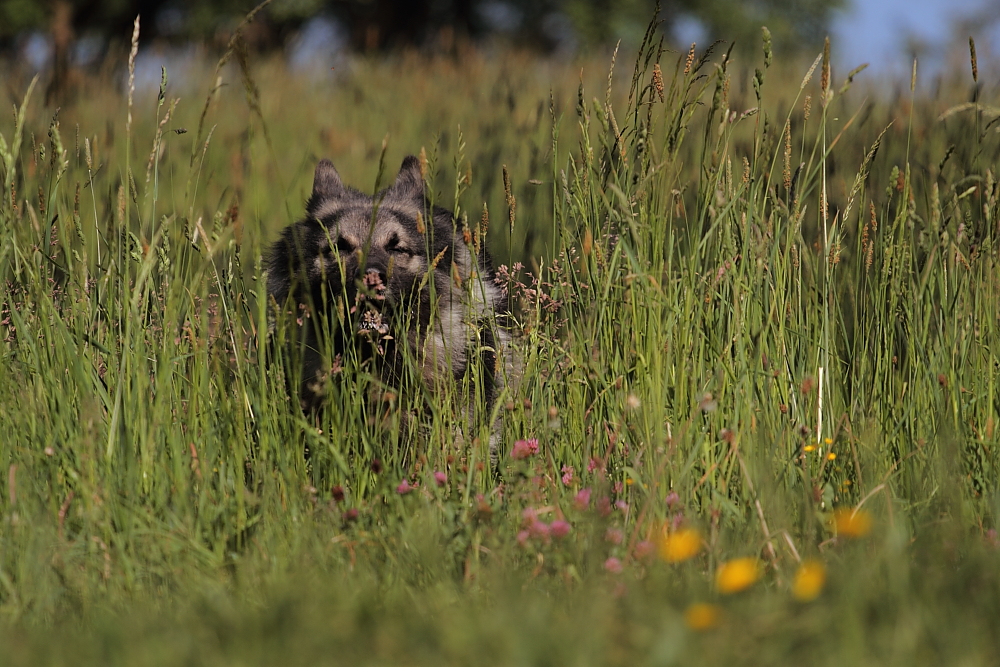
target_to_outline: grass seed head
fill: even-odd
[[[664,90],[664,84],[662,74],[659,63],[655,63],[654,66],[652,76],[652,84],[661,103],[665,101]]]
[[[696,45],[697,44],[693,42],[691,45],[686,59],[685,66],[683,73],[686,75],[690,74],[694,60]]]
[[[784,135],[784,153],[783,176],[783,184],[787,193],[791,188],[791,132],[790,119],[786,120]]]
[[[970,55],[970,59],[974,83],[978,83],[978,65],[974,38],[970,36],[969,39]]]
[[[821,78],[822,104],[825,107],[828,101],[828,93],[830,89],[830,39],[826,36],[824,43],[823,57],[822,61]]]

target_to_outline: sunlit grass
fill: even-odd
[[[757,62],[730,61],[722,47],[673,55],[652,38],[640,53],[583,68],[510,54],[364,61],[320,83],[287,76],[277,62],[241,62],[175,105],[169,71],[162,93],[138,90],[127,132],[125,96],[99,78],[88,97],[54,115],[24,83],[0,127],[4,195],[0,202],[0,612],[0,654],[12,663],[199,664],[434,663],[989,664],[996,654],[1000,588],[996,517],[1000,286],[996,165],[1000,139],[986,104],[997,92],[958,72],[931,97],[918,89],[876,94],[835,76],[822,53],[813,64],[773,63],[768,42]],[[379,165],[424,148],[434,195],[490,246],[512,309],[520,372],[497,404],[502,427],[497,471],[489,458],[490,418],[470,429],[455,407],[456,388],[385,387],[349,354],[331,384],[330,407],[314,422],[285,393],[285,376],[299,372],[278,325],[271,341],[260,254],[280,227],[300,217],[316,158],[332,157],[348,183],[375,186]]]

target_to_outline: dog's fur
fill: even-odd
[[[330,160],[318,162],[306,218],[286,228],[267,256],[268,294],[280,314],[290,314],[300,327],[303,365],[299,397],[304,410],[315,411],[324,401],[323,379],[333,359],[324,356],[325,348],[342,355],[351,345],[360,345],[369,354],[378,375],[388,386],[399,386],[406,352],[414,361],[423,381],[435,389],[445,382],[459,382],[477,363],[482,373],[483,399],[488,415],[504,382],[508,335],[496,322],[502,300],[486,250],[475,252],[468,233],[463,235],[452,212],[429,203],[418,158],[406,157],[393,184],[373,197],[344,185]],[[330,347],[322,345],[322,331],[330,332]]]

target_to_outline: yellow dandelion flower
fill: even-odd
[[[716,589],[723,594],[732,594],[745,590],[759,580],[762,574],[762,564],[758,558],[747,557],[731,560],[719,565],[716,574]]]
[[[630,486],[634,484],[634,480],[630,477],[626,479],[625,482],[627,486]]]
[[[807,445],[803,447],[803,450],[808,453],[816,450],[816,446],[814,445]]]
[[[832,445],[834,441],[833,440],[832,438],[825,438],[824,441],[824,443],[828,445]]]
[[[801,563],[795,574],[792,589],[792,593],[796,600],[803,602],[813,601],[822,592],[826,579],[826,569],[823,562],[813,559],[807,559]]]
[[[694,557],[702,550],[702,538],[700,532],[693,528],[680,528],[682,529],[663,534],[659,544],[659,556],[669,563],[675,563],[684,561]]]
[[[684,613],[684,621],[689,628],[696,631],[704,631],[715,627],[718,625],[721,615],[721,611],[718,606],[706,603],[696,603],[689,606]]]
[[[842,508],[834,511],[834,525],[837,535],[852,538],[859,538],[864,536],[870,532],[872,525],[872,519],[869,513],[861,509],[855,510]]]
[[[837,457],[836,453],[832,452],[831,452],[827,454],[827,459],[831,461],[835,460]]]

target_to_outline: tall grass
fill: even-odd
[[[518,55],[358,62],[326,83],[286,77],[277,62],[253,63],[237,49],[202,105],[176,101],[165,71],[158,93],[119,94],[107,80],[71,109],[43,109],[30,84],[1,128],[4,194],[0,208],[0,457],[4,463],[0,565],[1,649],[12,662],[178,663],[451,662],[719,662],[988,663],[997,648],[991,624],[997,615],[997,379],[1000,364],[996,115],[983,84],[952,81],[929,96],[914,87],[865,94],[832,74],[828,49],[811,64],[773,63],[767,32],[759,62],[740,64],[720,45],[679,54],[666,51],[652,27],[635,61],[616,53],[611,70],[535,63]],[[332,156],[349,184],[376,183],[397,157],[423,149],[435,195],[491,247],[511,304],[520,371],[499,403],[503,432],[498,472],[489,463],[490,418],[470,430],[450,391],[412,384],[397,393],[347,357],[318,423],[302,414],[284,388],[298,368],[272,348],[260,253],[280,227],[298,218],[316,157]],[[720,565],[738,557],[759,557],[764,580],[748,593],[727,597],[713,582]],[[796,573],[803,559],[819,559],[829,578],[819,600],[796,603]],[[697,531],[697,557],[671,565],[656,555],[683,527]],[[844,516],[875,520],[870,534]],[[711,602],[704,624],[690,609]]]

